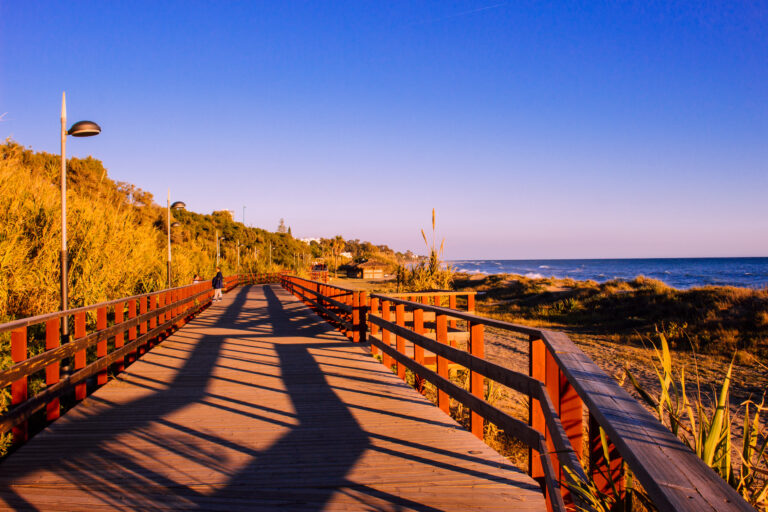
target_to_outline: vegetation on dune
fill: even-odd
[[[524,320],[540,324],[579,328],[596,334],[615,335],[638,342],[655,333],[657,327],[663,329],[673,347],[684,349],[692,348],[701,353],[730,354],[768,356],[768,291],[733,287],[706,287],[678,290],[670,287],[659,281],[640,276],[630,282],[615,280],[600,284],[593,281],[576,281],[568,279],[530,279],[522,276],[503,274],[484,277],[464,275],[457,277],[456,284],[459,289],[472,289],[486,292],[479,306],[482,311],[507,320]]]
[[[455,272],[450,265],[444,265],[442,257],[445,242],[444,238],[438,247],[436,241],[436,220],[435,209],[432,208],[432,231],[431,244],[422,228],[421,233],[429,253],[427,259],[421,259],[409,268],[404,265],[399,265],[396,269],[397,291],[413,291],[446,290],[452,289]]]
[[[655,360],[653,366],[658,382],[658,393],[654,393],[640,384],[628,367],[625,373],[643,401],[654,410],[660,422],[666,426],[710,467],[740,493],[743,498],[759,510],[768,511],[768,437],[762,427],[761,415],[766,409],[763,396],[759,404],[749,399],[742,403],[739,413],[732,415],[729,405],[729,399],[733,362],[728,367],[723,376],[719,390],[711,390],[716,402],[710,406],[710,400],[705,399],[699,383],[698,372],[694,372],[695,385],[686,380],[686,369],[684,365],[675,365],[665,335],[659,334],[659,347],[654,346]],[[738,426],[739,416],[742,422]]]

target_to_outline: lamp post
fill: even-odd
[[[177,201],[171,204],[170,199],[170,189],[168,189],[167,202],[167,275],[167,288],[171,288],[172,284],[171,269],[171,262],[172,258],[171,251],[171,228],[179,225],[177,222],[171,223],[171,209],[183,209],[186,207],[185,203],[181,201]]]
[[[216,264],[217,268],[219,266],[220,254],[220,241],[226,240],[226,238],[224,237],[219,237],[218,235],[218,231],[216,231],[216,252],[217,250],[216,259]]]
[[[80,121],[72,125],[68,131],[66,128],[66,107],[65,94],[63,91],[62,96],[61,119],[61,130],[60,134],[61,140],[61,228],[62,226],[60,271],[61,275],[61,310],[64,311],[68,309],[68,264],[67,241],[66,202],[66,158],[65,154],[66,142],[66,136],[69,135],[76,137],[85,137],[97,135],[102,131],[99,125],[90,121]],[[65,316],[62,320],[61,333],[66,343],[68,336],[68,323]]]

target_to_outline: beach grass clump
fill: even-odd
[[[400,265],[396,268],[397,286],[397,291],[414,291],[447,290],[452,289],[455,272],[450,265],[445,265],[442,258],[445,242],[445,238],[437,246],[436,235],[436,220],[435,209],[432,208],[432,231],[431,242],[422,228],[421,233],[429,254],[427,258],[420,260],[410,268]]]
[[[654,357],[653,367],[658,383],[659,392],[653,393],[643,386],[627,366],[626,373],[640,398],[654,410],[660,422],[666,426],[704,462],[741,494],[744,499],[760,510],[768,510],[768,435],[762,427],[761,416],[766,410],[764,394],[759,403],[749,399],[743,402],[736,414],[732,414],[729,405],[729,395],[732,378],[733,360],[722,377],[722,383],[719,389],[712,389],[711,394],[715,398],[713,406],[708,405],[713,401],[705,397],[699,382],[698,371],[694,372],[694,387],[687,381],[685,365],[674,365],[668,342],[664,334],[658,334],[659,346],[653,345]]]

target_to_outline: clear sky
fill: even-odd
[[[297,237],[342,235],[424,253],[420,229],[429,227],[431,207],[437,208],[438,235],[446,238],[446,258],[524,258],[768,256],[768,5],[765,1],[669,2],[384,1],[140,2],[0,0],[0,115],[0,133],[34,149],[57,153],[61,92],[67,92],[69,122],[90,119],[103,126],[100,137],[68,140],[68,155],[101,158],[113,179],[135,183],[164,204],[166,189],[196,212],[232,209],[249,224],[275,230],[282,216]]]

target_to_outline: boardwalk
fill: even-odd
[[[0,466],[0,508],[26,510],[393,510],[545,510],[544,500],[536,484],[371,358],[362,346],[352,344],[277,285],[238,288],[190,323],[19,450]]]

